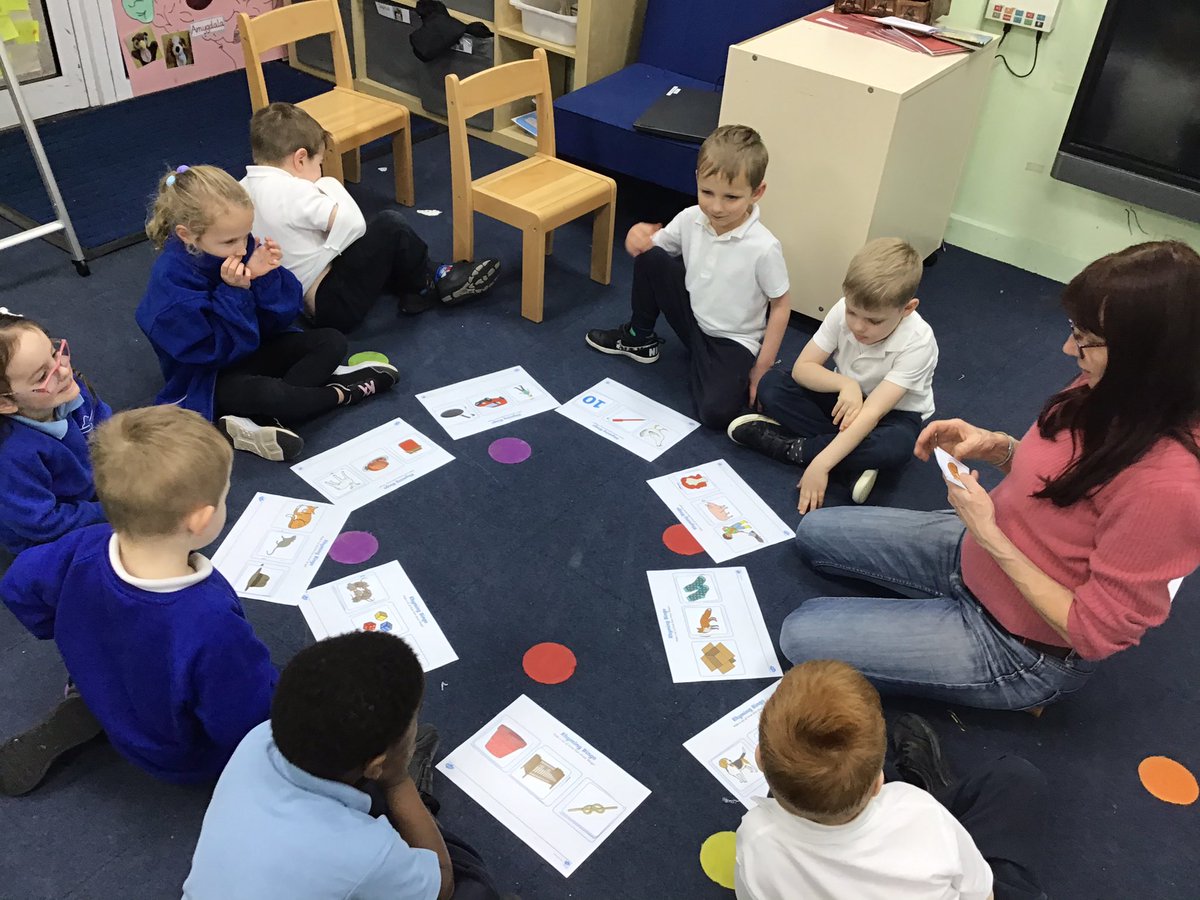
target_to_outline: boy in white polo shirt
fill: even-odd
[[[635,258],[630,322],[616,328],[590,330],[585,337],[588,345],[603,353],[626,356],[640,363],[657,363],[662,340],[653,329],[661,312],[690,354],[690,387],[700,423],[721,430],[741,411],[755,405],[760,380],[776,360],[790,313],[788,299],[789,281],[780,243],[759,220],[758,202],[766,190],[767,151],[758,133],[747,126],[729,125],[718,128],[702,143],[697,162],[698,205],[683,210],[666,227],[642,222],[631,227],[625,249]]]
[[[806,467],[799,484],[798,510],[803,514],[822,505],[830,474],[835,468],[857,476],[852,492],[854,502],[863,504],[874,485],[879,469],[898,467],[910,460],[921,426],[934,412],[932,382],[939,354],[932,329],[916,311],[919,301],[915,295],[922,273],[922,261],[915,248],[899,238],[881,238],[870,242],[852,258],[843,285],[844,297],[835,304],[788,374],[777,368],[763,375],[757,395],[763,414],[746,414],[729,423],[729,438],[784,463]],[[832,371],[825,366],[831,358],[837,367]]]
[[[322,164],[330,136],[307,112],[290,103],[273,103],[255,112],[249,125],[254,162],[241,182],[255,206],[254,232],[272,237],[282,249],[282,264],[295,275],[303,287],[305,312],[315,325],[348,332],[361,323],[378,296],[386,292],[399,296],[401,312],[422,312],[439,302],[449,306],[489,290],[501,269],[497,259],[432,266],[426,245],[397,210],[383,210],[368,223],[346,188],[332,177],[322,177]]]
[[[1040,840],[1038,796],[1045,788],[1044,776],[1026,760],[1005,756],[963,781],[952,779],[933,730],[920,716],[902,715],[892,732],[898,770],[904,781],[883,782],[887,735],[878,692],[859,671],[841,661],[815,660],[796,666],[785,675],[761,712],[755,757],[772,793],[744,816],[736,837],[735,887],[738,900],[992,900],[1027,900],[1045,900],[1034,875],[1025,864]]]

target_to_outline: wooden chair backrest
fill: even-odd
[[[250,90],[253,111],[269,105],[269,101],[261,61],[262,54],[276,47],[295,44],[299,40],[325,34],[331,37],[335,82],[338,87],[353,89],[353,78],[344,30],[336,0],[306,0],[299,2],[284,1],[286,5],[252,18],[245,13],[238,13],[238,23]]]
[[[477,114],[524,98],[535,97],[537,102],[537,152],[541,155],[555,157],[555,142],[552,93],[545,49],[536,48],[532,59],[509,63],[482,71],[463,80],[452,74],[446,76],[446,90],[451,149],[452,174],[455,178],[464,177],[467,182],[471,182],[471,174],[466,120]]]

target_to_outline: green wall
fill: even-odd
[[[1013,78],[997,60],[974,144],[963,176],[946,236],[947,242],[1061,281],[1067,281],[1094,258],[1141,241],[1175,237],[1200,249],[1200,226],[1052,179],[1049,174],[1104,8],[1104,0],[1062,0],[1056,28],[1042,39],[1036,71],[1026,79]],[[1017,73],[1027,72],[1033,55],[1034,34],[1026,29],[1013,29],[1001,50]],[[941,22],[979,30],[985,0],[954,0],[952,11]],[[1128,211],[1134,209],[1145,235]],[[999,33],[999,26],[990,24],[983,29]]]

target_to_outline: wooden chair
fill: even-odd
[[[553,106],[546,52],[535,48],[532,59],[501,65],[461,80],[451,73],[446,79],[453,190],[453,259],[474,258],[473,214],[477,211],[523,230],[522,316],[537,323],[543,318],[545,256],[551,252],[553,230],[589,212],[594,212],[590,277],[599,284],[611,283],[616,182],[612,179],[555,158]],[[528,97],[537,98],[538,137],[536,154],[497,172],[472,180],[466,122],[473,115]]]
[[[404,106],[355,91],[343,27],[336,0],[306,0],[301,3],[291,3],[253,18],[244,13],[237,14],[253,111],[266,107],[269,102],[260,56],[270,49],[326,33],[331,37],[335,80],[334,89],[297,104],[333,136],[333,144],[324,161],[324,172],[340,181],[360,179],[359,147],[390,134],[392,138],[396,201],[411,206],[414,200],[409,112]]]

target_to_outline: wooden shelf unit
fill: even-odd
[[[450,15],[464,23],[481,22],[494,32],[494,66],[530,57],[537,46],[547,50],[555,96],[574,90],[616,71],[633,61],[640,41],[646,0],[578,0],[577,46],[570,47],[524,33],[521,12],[505,0],[494,0],[491,20],[451,8]],[[352,61],[356,90],[404,104],[412,113],[445,124],[445,116],[426,110],[419,96],[367,76],[367,29],[372,27],[371,17],[378,15],[374,0],[350,0]],[[537,140],[510,121],[514,117],[532,110],[527,102],[496,110],[493,130],[469,128],[470,135],[526,155],[533,154]],[[298,61],[294,45],[289,47],[289,62],[295,69],[331,81],[331,73]],[[389,5],[408,8],[412,26],[420,24],[415,12],[415,0],[390,0]]]

